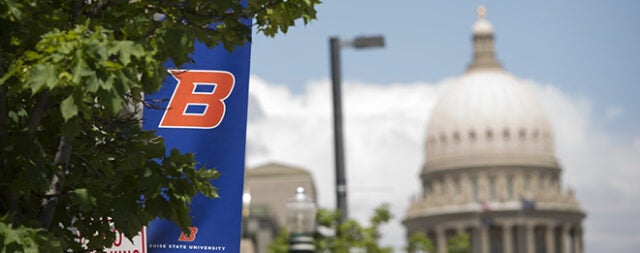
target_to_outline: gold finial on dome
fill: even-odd
[[[480,5],[479,7],[478,5],[476,12],[477,10],[478,17],[479,19],[483,19],[486,18],[487,13],[487,9],[486,6],[482,5]]]

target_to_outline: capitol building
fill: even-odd
[[[466,72],[451,85],[440,98],[433,110],[427,127],[425,145],[425,161],[420,173],[421,195],[411,203],[403,222],[407,230],[407,236],[421,231],[434,243],[437,253],[447,252],[447,240],[462,232],[469,233],[475,253],[584,253],[582,223],[586,215],[571,190],[566,190],[561,183],[562,169],[555,155],[553,132],[540,100],[529,85],[505,70],[495,56],[493,27],[486,17],[486,9],[482,6],[478,10],[478,19],[473,26],[473,58]]]

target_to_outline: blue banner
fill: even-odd
[[[184,153],[194,153],[196,161],[201,165],[219,170],[222,175],[218,180],[211,181],[217,187],[220,198],[210,199],[198,194],[191,204],[193,225],[190,237],[183,233],[174,223],[163,220],[156,220],[149,224],[146,231],[146,245],[149,252],[239,252],[241,232],[241,217],[244,170],[250,51],[250,43],[237,47],[231,54],[221,46],[210,49],[198,42],[192,58],[195,63],[183,66],[168,66],[169,73],[161,89],[153,94],[146,95],[145,99],[169,100],[158,105],[169,110],[145,109],[144,113],[143,128],[147,130],[156,130],[158,135],[163,136],[168,151],[175,147]]]

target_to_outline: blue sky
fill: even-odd
[[[640,209],[640,120],[640,1],[436,1],[326,0],[318,9],[318,20],[306,26],[300,25],[275,38],[254,37],[252,52],[251,81],[247,161],[249,167],[273,161],[298,165],[311,171],[315,177],[319,192],[319,202],[324,207],[333,208],[333,160],[330,128],[329,69],[328,38],[332,36],[348,39],[361,35],[385,35],[387,46],[383,49],[356,50],[347,48],[342,50],[342,69],[344,89],[345,133],[348,184],[352,192],[349,198],[355,216],[364,217],[380,202],[389,201],[396,218],[386,232],[384,241],[400,247],[404,230],[398,221],[404,216],[409,196],[420,191],[417,174],[424,160],[422,150],[425,122],[441,87],[447,85],[447,79],[462,75],[471,59],[471,27],[477,18],[475,9],[482,4],[488,7],[487,18],[494,26],[497,56],[505,68],[519,78],[532,81],[539,91],[555,130],[557,155],[562,165],[565,187],[574,187],[579,201],[587,213],[585,239],[587,252],[637,252],[640,248],[640,222],[637,218]],[[391,179],[386,177],[389,167],[407,172]],[[382,115],[360,109],[369,106],[393,113]],[[380,100],[400,101],[381,109]]]
[[[343,79],[379,84],[402,83],[421,81],[435,82],[462,73],[471,56],[470,28],[476,18],[475,9],[480,4],[488,6],[488,18],[493,23],[496,34],[497,55],[505,68],[521,78],[552,85],[566,92],[588,98],[593,104],[596,115],[603,115],[608,111],[621,111],[622,117],[597,120],[593,127],[601,127],[627,135],[640,128],[640,98],[640,42],[640,1],[435,1],[413,0],[402,1],[356,0],[333,1],[327,0],[318,7],[318,20],[306,26],[293,27],[285,36],[269,38],[259,35],[254,38],[251,72],[272,83],[284,85],[295,91],[302,91],[306,81],[324,79],[329,77],[328,38],[333,35],[348,39],[361,35],[383,34],[387,44],[385,49],[356,50],[342,49]]]

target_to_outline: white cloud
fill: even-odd
[[[576,98],[566,94],[551,86],[538,86],[554,129],[556,144],[556,153],[563,166],[565,186],[569,186],[575,189],[578,199],[587,213],[585,240],[587,250],[591,252],[637,252],[640,248],[640,222],[636,217],[640,212],[640,151],[639,138],[626,138],[608,133],[591,126],[594,121],[591,105],[586,98]],[[609,109],[614,114],[622,114],[622,109]],[[604,117],[611,118],[611,113],[606,113]]]
[[[423,142],[427,120],[438,95],[448,79],[436,84],[422,83],[381,85],[345,82],[343,89],[343,100],[347,179],[350,216],[365,222],[379,203],[390,203],[395,218],[390,225],[383,227],[383,244],[395,246],[399,252],[404,242],[404,229],[400,223],[411,197],[420,191],[418,174],[424,161]],[[538,89],[555,131],[557,154],[564,168],[564,182],[575,189],[579,200],[588,214],[585,224],[585,237],[586,249],[591,252],[634,252],[640,248],[640,221],[635,217],[640,211],[640,155],[640,133],[626,143],[612,143],[612,136],[591,128],[591,105],[587,99],[572,97],[551,86],[531,83]],[[310,82],[303,94],[292,94],[286,87],[270,84],[258,77],[251,77],[247,154],[247,165],[251,167],[273,161],[304,167],[313,173],[318,190],[319,205],[326,208],[334,208],[335,204],[332,125],[330,87],[328,80]]]

